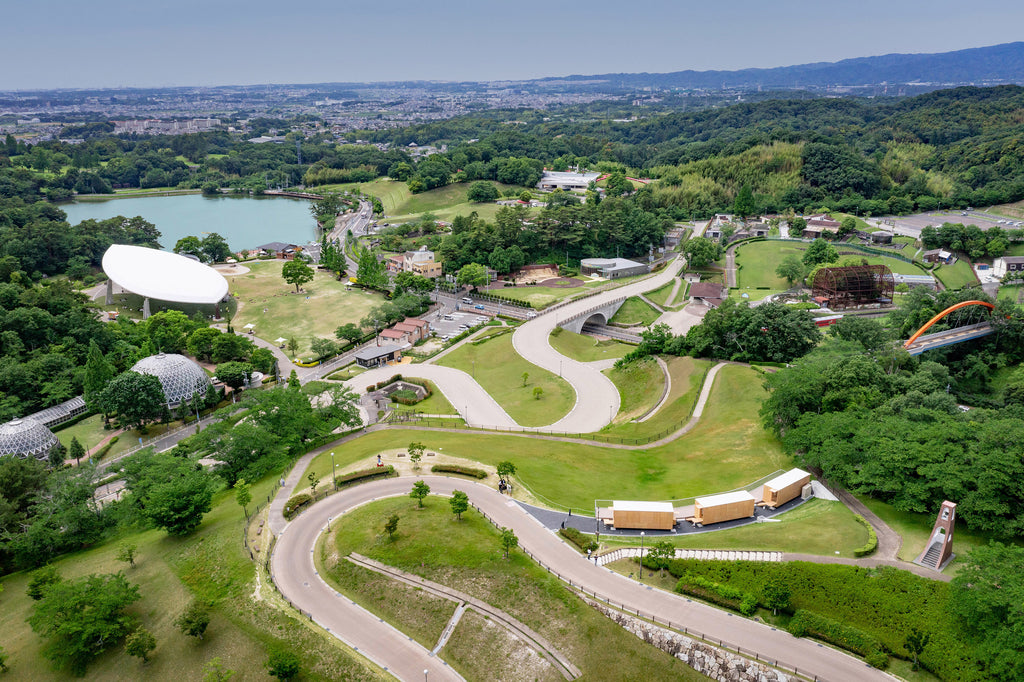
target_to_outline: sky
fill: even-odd
[[[174,0],[166,3],[147,0],[1,0],[0,11],[0,90],[94,87],[120,87],[430,80],[509,80],[577,74],[725,69],[780,66],[893,53],[933,53],[1011,42],[1024,38],[1024,3],[1019,0],[811,0],[645,0],[641,2],[590,0],[573,2],[468,0],[301,0],[293,2],[258,0]]]

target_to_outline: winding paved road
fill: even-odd
[[[485,485],[445,477],[423,476],[435,494],[448,495],[457,488],[468,492],[471,502],[488,515],[496,524],[514,529],[522,546],[543,564],[558,570],[565,580],[632,610],[701,632],[709,639],[720,640],[823,680],[842,682],[850,680],[893,680],[890,676],[844,653],[788,633],[670,593],[652,589],[589,562],[525,512],[518,504]],[[380,498],[407,495],[411,482],[411,476],[363,484],[340,492],[313,506],[289,524],[278,538],[272,559],[273,577],[279,589],[295,606],[312,615],[314,621],[401,680],[419,680],[428,669],[430,680],[455,680],[461,677],[437,657],[396,629],[359,607],[327,585],[316,572],[313,559],[316,541],[329,522],[357,507]]]

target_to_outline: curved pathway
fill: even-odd
[[[497,525],[514,529],[522,546],[540,563],[558,571],[563,580],[634,612],[692,629],[713,640],[721,640],[823,680],[892,680],[890,676],[844,653],[757,622],[669,593],[654,590],[593,564],[540,525],[519,506],[500,493],[478,483],[435,476],[423,476],[434,493],[449,496],[454,489],[468,490],[471,502]],[[460,680],[458,674],[426,649],[330,588],[318,575],[313,560],[316,541],[332,520],[359,506],[384,497],[408,495],[410,476],[368,483],[341,491],[317,504],[289,524],[279,537],[272,557],[273,578],[279,589],[294,605],[310,615],[313,620],[400,679],[418,681],[426,669],[431,680]]]

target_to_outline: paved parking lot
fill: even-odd
[[[450,311],[438,315],[438,319],[431,320],[431,326],[439,338],[454,337],[466,329],[480,325],[492,319],[482,311],[474,310],[470,311],[464,310]]]

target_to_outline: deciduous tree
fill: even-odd
[[[417,500],[420,508],[424,507],[424,500],[430,492],[429,486],[423,481],[415,481],[410,492],[410,497]]]
[[[513,530],[509,528],[501,528],[500,542],[504,552],[504,559],[509,557],[510,550],[518,546],[518,539]]]
[[[705,267],[722,256],[722,250],[721,246],[704,237],[694,237],[685,243],[684,248],[684,254],[686,257],[688,266],[694,268],[701,268]]]
[[[133,569],[135,566],[135,561],[137,554],[137,545],[133,542],[124,542],[119,548],[117,558],[121,561],[128,563]]]
[[[188,636],[195,637],[201,640],[210,623],[211,618],[208,608],[201,602],[197,600],[193,600],[189,605],[174,622],[175,626],[184,634]]]
[[[300,289],[300,285],[304,284],[313,280],[314,276],[314,271],[304,262],[297,259],[286,261],[282,268],[282,277],[288,284],[294,284],[296,288],[297,293]]]
[[[468,496],[464,491],[454,490],[450,499],[450,504],[452,511],[452,513],[456,515],[458,520],[461,521],[461,514],[468,510],[469,503],[468,500]]]
[[[139,627],[126,637],[125,646],[125,650],[127,654],[135,657],[141,658],[144,663],[148,662],[148,656],[156,647],[156,641],[154,636],[146,629]]]
[[[389,539],[393,540],[398,528],[400,517],[396,514],[392,514],[388,519],[384,527],[385,532],[389,535]]]

